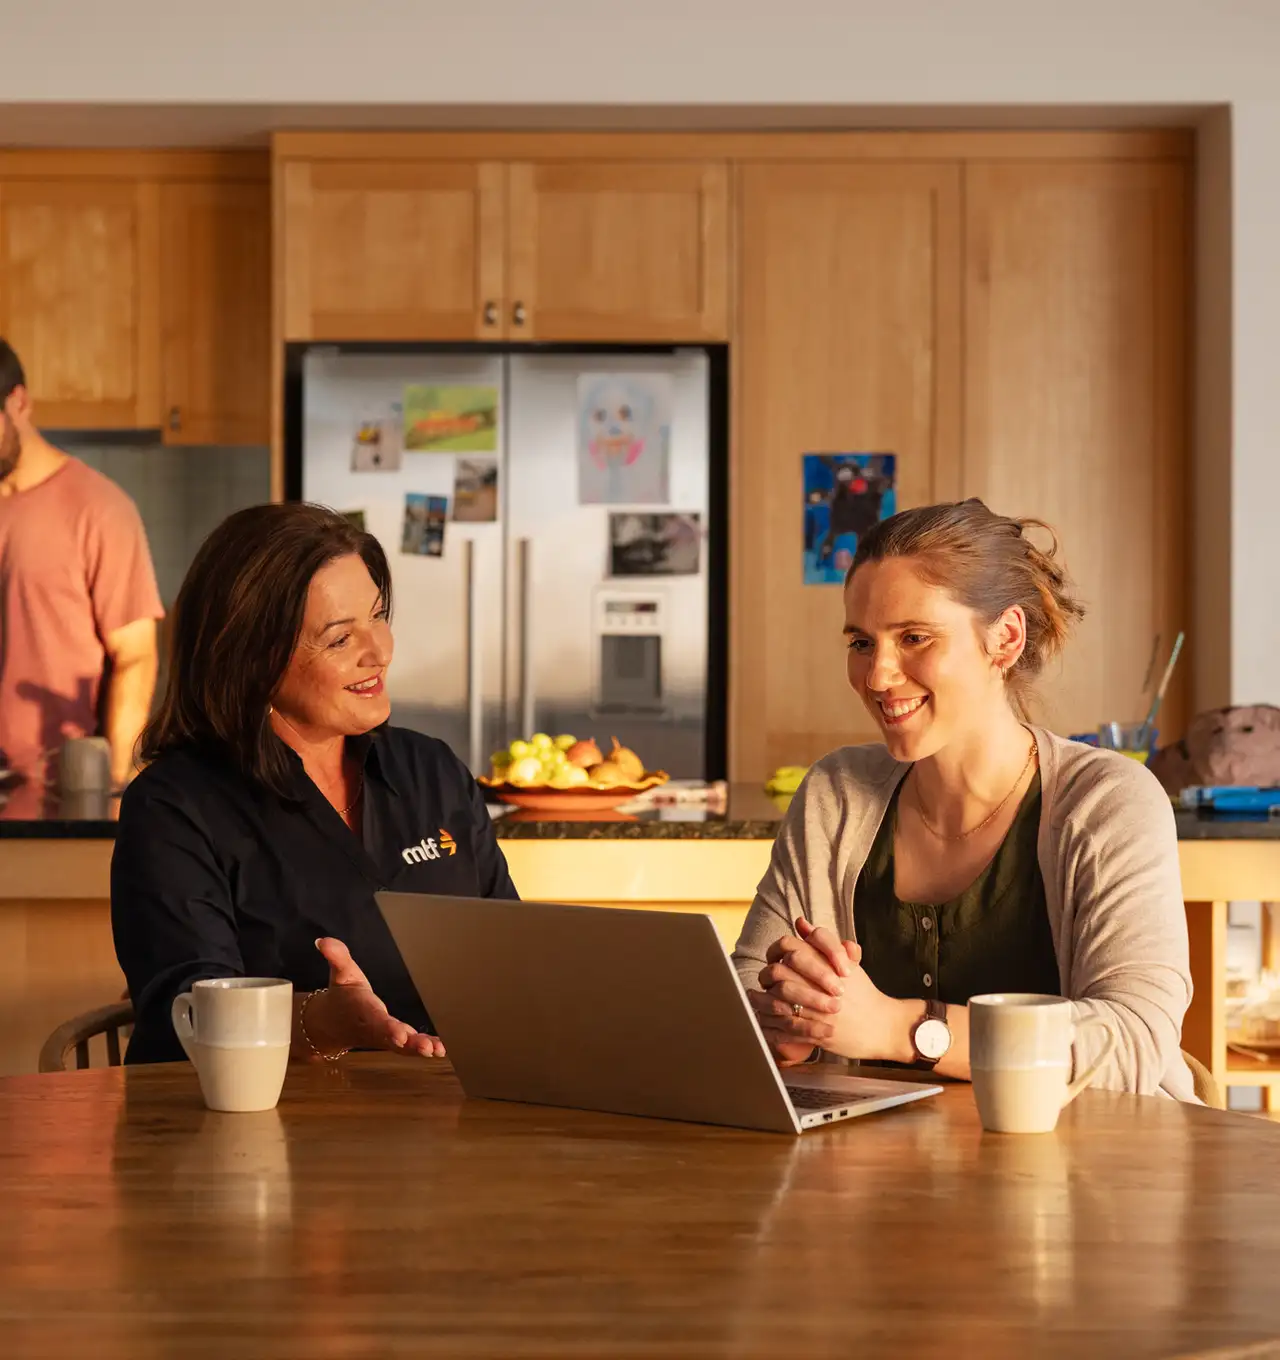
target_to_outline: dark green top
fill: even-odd
[[[937,998],[948,1004],[966,1004],[972,996],[990,992],[1013,991],[1060,995],[1060,981],[1036,850],[1041,806],[1041,784],[1038,770],[1000,847],[973,883],[951,901],[940,904],[901,903],[894,891],[894,842],[901,782],[894,793],[856,887],[854,909],[856,937],[863,950],[862,964],[872,981],[883,993],[898,998]]]

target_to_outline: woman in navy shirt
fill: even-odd
[[[384,1048],[431,1057],[444,1051],[372,895],[381,889],[481,897],[516,897],[483,800],[468,770],[442,741],[390,725],[385,679],[392,656],[390,572],[381,545],[342,516],[317,506],[292,503],[257,506],[233,515],[209,536],[192,565],[177,599],[167,694],[141,741],[144,769],[123,795],[111,873],[114,942],[138,1017],[126,1060],[136,1063],[183,1058],[169,1015],[173,998],[201,977],[272,976],[290,979],[295,987],[294,1051],[298,1057],[331,1058],[351,1048]]]

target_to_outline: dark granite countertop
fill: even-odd
[[[1218,816],[1192,811],[1177,810],[1175,816],[1179,840],[1280,840],[1280,817],[1261,817],[1236,814]]]
[[[535,813],[514,808],[495,813],[495,825],[499,839],[773,839],[788,800],[772,798],[756,785],[731,785],[724,800],[707,806],[694,803],[659,804],[636,812],[622,811],[580,814],[567,819],[564,813]]]
[[[755,785],[732,785],[723,804],[707,806],[689,803],[654,806],[636,813],[617,811],[576,815],[570,819],[564,813],[536,814],[521,810],[493,808],[499,839],[772,839],[783,812],[784,799],[774,800]],[[28,784],[0,786],[0,839],[114,839],[119,800],[104,794],[59,795]],[[1280,839],[1280,818],[1219,817],[1180,810],[1176,815],[1179,840],[1239,840]]]
[[[29,782],[8,782],[0,785],[0,839],[115,839],[119,799],[104,793],[62,794]]]

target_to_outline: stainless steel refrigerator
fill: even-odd
[[[286,470],[289,495],[360,515],[386,551],[393,576],[395,655],[388,677],[393,722],[441,737],[478,773],[488,770],[490,752],[534,731],[595,736],[606,751],[613,736],[677,778],[718,778],[724,775],[724,476],[727,406],[724,348],[497,350],[365,345],[289,347],[286,389]],[[580,382],[600,374],[666,375],[668,488],[662,503],[582,503],[580,496]],[[497,461],[496,520],[464,523],[454,519],[458,453],[393,450],[382,466],[355,451],[356,431],[383,421],[400,422],[406,390],[421,386],[494,388],[497,394],[492,455]],[[650,516],[676,516],[687,536],[697,527],[696,563],[686,542],[679,574],[628,557],[619,575],[618,535],[630,525],[673,523]],[[406,496],[448,498],[442,541],[405,552]]]

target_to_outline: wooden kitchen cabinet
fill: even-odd
[[[256,181],[184,180],[162,185],[160,242],[162,335],[162,403],[165,443],[209,445],[266,445],[270,439],[270,325],[271,259],[270,186],[264,178]]]
[[[1036,718],[1066,735],[1142,712],[1142,685],[1157,635],[1163,657],[1188,621],[1188,163],[1181,153],[1143,159],[1121,134],[1080,154],[1079,138],[1044,135],[1024,154],[971,155],[961,139],[951,162],[746,164],[739,171],[739,260],[730,657],[732,778],[756,780],[780,764],[806,763],[839,744],[874,739],[874,727],[847,686],[839,633],[842,620],[840,587],[802,584],[801,454],[808,452],[893,452],[897,457],[898,507],[978,496],[999,513],[1052,524],[1087,619],[1037,685]],[[1160,726],[1165,740],[1181,736],[1189,711],[1188,668],[1181,668],[1164,702]]]
[[[1188,421],[1187,326],[1189,303],[1187,165],[1177,161],[1013,161],[969,164],[965,170],[965,430],[958,493],[982,497],[1005,514],[1039,516],[1054,526],[1088,616],[1041,686],[1042,716],[1059,732],[1089,731],[1105,720],[1141,716],[1143,683],[1157,635],[1164,658],[1187,621],[1188,549],[1186,502]],[[1180,737],[1188,717],[1190,667],[1183,662],[1160,711],[1164,737]]]
[[[725,162],[561,162],[511,164],[508,173],[508,337],[551,341],[715,341],[728,339],[728,287],[729,171]]]
[[[0,181],[0,330],[22,358],[39,423],[46,428],[144,428],[160,424],[160,387],[158,259],[159,193],[156,183],[124,178],[5,178]]]
[[[474,340],[502,338],[505,315],[504,285],[506,169],[502,164],[459,161],[296,159],[281,163],[278,179],[278,264],[282,285],[282,323],[284,340]]]
[[[808,763],[839,745],[875,739],[873,722],[847,684],[840,586],[805,586],[802,563],[803,453],[878,452],[897,456],[899,507],[933,500],[940,470],[956,462],[960,429],[961,330],[960,171],[959,165],[812,163],[747,165],[740,170],[740,249],[736,439],[730,476],[736,490],[731,561],[730,744],[733,778],[758,781],[779,764]]]
[[[425,150],[418,156],[282,156],[278,162],[278,267],[283,283],[281,326],[284,340],[502,340],[654,342],[707,341],[728,339],[729,174],[726,162],[568,159],[527,161],[432,159]]]

